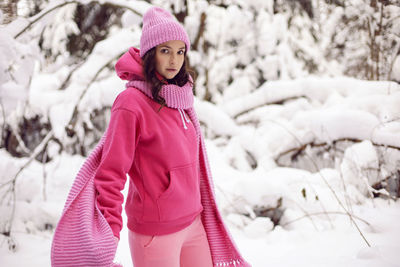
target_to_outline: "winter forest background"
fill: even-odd
[[[138,47],[141,30],[141,16],[150,5],[158,5],[170,10],[188,31],[192,44],[189,55],[190,67],[196,72],[195,105],[205,136],[219,207],[244,257],[255,266],[360,266],[389,267],[400,266],[400,230],[398,223],[400,216],[400,38],[400,1],[382,0],[159,0],[151,1],[103,0],[93,1],[3,0],[0,4],[0,124],[1,128],[0,169],[0,266],[50,266],[50,247],[53,232],[61,213],[69,189],[78,170],[107,127],[111,106],[116,96],[126,86],[114,73],[114,63],[131,46]],[[116,259],[127,267],[131,265],[125,225]]]

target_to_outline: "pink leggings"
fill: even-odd
[[[201,219],[200,215],[198,215],[194,222],[187,227],[177,232],[170,234],[153,236],[140,234],[129,230],[129,243],[131,252],[132,260],[134,267],[212,267],[212,261],[207,237]]]

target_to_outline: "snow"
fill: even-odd
[[[379,161],[378,156],[371,142],[369,141],[364,141],[360,143],[353,145],[346,149],[343,161],[341,165],[341,170],[343,174],[344,181],[348,184],[352,184],[356,186],[360,192],[366,195],[371,194],[371,190],[369,185],[375,184],[380,181],[378,180]]]
[[[393,76],[391,77],[397,81],[400,81],[400,56],[396,56],[396,57],[393,64],[392,71],[391,75]]]
[[[200,121],[204,121],[209,128],[216,134],[221,135],[235,135],[238,131],[237,126],[233,120],[228,115],[221,111],[209,102],[203,101],[196,99],[194,105],[195,109],[200,111],[197,114]]]
[[[360,14],[356,4],[363,6],[364,16],[378,16],[361,1],[352,0],[348,8],[330,7],[319,2],[327,13],[320,14],[318,24],[312,23],[303,13],[295,17],[286,9],[274,14],[274,0],[240,1],[217,1],[220,5],[202,1],[189,1],[185,26],[192,41],[197,36],[201,12],[206,12],[208,26],[200,40],[198,51],[190,51],[190,63],[197,71],[195,107],[204,133],[219,209],[243,256],[255,267],[274,266],[343,267],[399,267],[400,231],[400,203],[392,196],[398,191],[398,167],[400,163],[400,85],[392,81],[368,81],[344,76],[350,49],[343,55],[328,61],[326,52],[334,42],[355,48],[354,57],[362,56],[366,49],[357,42],[367,42],[365,34],[350,35],[351,29],[336,33],[342,15],[355,16]],[[52,236],[73,180],[85,158],[71,153],[67,148],[60,153],[60,145],[67,146],[74,141],[67,136],[65,128],[70,121],[76,106],[78,113],[75,130],[81,146],[95,142],[93,111],[103,110],[105,115],[94,119],[107,121],[110,108],[117,94],[125,89],[125,83],[114,74],[113,65],[118,57],[132,46],[139,46],[141,17],[128,9],[121,17],[122,27],[113,25],[107,38],[97,43],[90,55],[80,63],[71,59],[66,48],[67,34],[80,32],[72,16],[77,5],[69,4],[47,15],[18,38],[14,38],[27,24],[63,1],[53,1],[44,10],[29,19],[20,17],[7,25],[0,25],[0,91],[2,128],[5,122],[16,132],[21,119],[38,114],[51,124],[54,139],[49,142],[47,152],[52,161],[43,164],[34,160],[18,174],[29,159],[12,157],[3,146],[0,150],[0,230],[6,230],[12,216],[12,236],[0,235],[0,266],[50,266],[50,253]],[[115,259],[127,266],[132,266],[125,225]],[[113,0],[100,2],[126,6],[143,14],[150,5],[144,1]],[[277,207],[282,216],[277,226],[269,217],[260,216],[256,211]],[[152,3],[180,11],[184,2],[175,0],[157,0]],[[399,82],[400,57],[393,57],[392,80]],[[307,145],[295,158],[284,159],[285,152]],[[9,189],[16,174],[15,197]],[[371,187],[381,183],[390,185],[390,189]],[[312,145],[327,145],[329,150],[319,150]],[[316,63],[316,69],[310,72],[307,62]],[[315,31],[322,32],[319,42],[314,40]],[[213,101],[202,100],[207,90]],[[24,13],[30,7],[24,2],[20,8]],[[43,48],[51,52],[52,59],[46,58]],[[391,6],[389,11],[395,15],[399,8]],[[39,38],[43,38],[43,47],[39,46]],[[0,22],[5,16],[0,11]],[[370,245],[361,237],[360,230]]]
[[[269,218],[259,217],[253,220],[245,216],[230,212],[224,217],[242,253],[253,266],[358,266],[362,267],[383,266],[395,267],[399,266],[397,254],[400,231],[396,223],[400,218],[400,207],[398,202],[379,199],[368,199],[364,197],[365,202],[361,205],[353,204],[351,212],[368,223],[358,221],[362,231],[372,246],[368,248],[345,213],[329,214],[329,219],[323,214],[301,218],[305,215],[320,211],[310,188],[316,189],[320,197],[328,195],[318,178],[305,171],[295,169],[277,168],[269,172],[258,169],[252,172],[234,171],[224,160],[224,156],[207,141],[211,164],[216,183],[219,206],[225,212],[234,208],[240,211],[242,199],[251,204],[274,203],[279,196],[287,197],[287,208],[282,223],[287,223],[284,227],[278,226],[274,228]],[[7,243],[0,247],[2,266],[50,266],[50,251],[52,232],[36,230],[44,227],[45,223],[55,223],[60,214],[68,189],[72,183],[71,179],[85,158],[62,155],[58,160],[45,166],[51,179],[47,185],[48,191],[47,201],[41,200],[41,182],[35,181],[34,177],[40,176],[41,167],[36,163],[26,171],[28,175],[19,177],[26,184],[25,191],[16,193],[24,197],[32,197],[28,203],[22,197],[18,200],[14,238],[18,247],[17,252],[9,253]],[[126,226],[122,232],[116,260],[127,266],[131,266]],[[327,212],[340,211],[332,198],[323,201]],[[305,186],[308,193],[306,200],[301,195],[299,189]],[[2,158],[10,160],[9,165],[0,167],[10,169],[12,158],[3,153]],[[222,188],[225,194],[221,193]]]

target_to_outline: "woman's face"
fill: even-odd
[[[183,64],[185,56],[185,42],[177,40],[171,40],[173,41],[168,41],[157,46],[156,47],[156,53],[155,57],[156,61],[156,68],[157,72],[167,79],[171,79],[175,77],[179,72]]]

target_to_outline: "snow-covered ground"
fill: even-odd
[[[398,252],[400,248],[399,243],[400,230],[397,223],[400,218],[400,203],[389,204],[382,201],[375,201],[375,207],[357,207],[358,215],[369,221],[373,227],[362,226],[364,233],[371,244],[371,248],[366,245],[347,218],[334,218],[334,229],[328,228],[316,230],[309,227],[305,228],[299,227],[292,229],[284,229],[280,227],[272,231],[268,231],[261,223],[252,229],[252,235],[248,234],[230,225],[232,233],[242,253],[254,267],[265,267],[269,266],[284,267],[300,266],[315,267],[357,267],[395,267],[400,266]],[[1,245],[1,266],[7,267],[38,266],[50,266],[50,260],[51,232],[36,234],[18,233],[14,235],[18,241],[19,248],[17,253],[9,253],[5,245]],[[125,228],[122,232],[120,244],[117,254],[117,260],[127,266],[132,266]]]
[[[258,217],[254,220],[234,213],[225,214],[224,217],[242,253],[254,267],[275,266],[283,267],[298,266],[332,267],[336,266],[351,267],[391,267],[400,266],[398,252],[400,248],[400,229],[398,225],[400,218],[400,203],[389,200],[378,199],[364,199],[361,205],[351,205],[351,213],[360,219],[355,219],[371,247],[367,245],[347,216],[343,213],[332,213],[340,210],[334,200],[327,196],[320,197],[330,199],[322,202],[329,214],[311,215],[311,203],[297,208],[301,200],[300,193],[293,188],[314,185],[318,189],[318,177],[300,170],[287,168],[275,168],[268,172],[257,170],[253,172],[236,172],[223,161],[223,154],[213,150],[211,145],[210,159],[215,178],[220,208],[227,210],[233,195],[239,194],[251,201],[257,202],[257,197],[271,198],[275,195],[282,195],[286,198],[297,199],[299,202],[286,210],[283,220],[288,223],[285,227],[278,226],[273,229],[271,221],[267,218]],[[61,212],[64,200],[75,173],[84,159],[81,157],[62,155],[59,159],[44,166],[50,178],[47,185],[47,201],[43,201],[41,194],[42,190],[41,181],[35,183],[35,178],[42,173],[42,167],[35,163],[20,176],[18,193],[19,199],[15,214],[13,237],[17,246],[16,252],[10,252],[4,238],[0,242],[0,262],[3,267],[42,266],[50,266],[50,252],[52,231],[42,231],[36,230],[46,223],[54,223]],[[127,239],[127,229],[125,226],[121,234],[121,239],[116,258],[120,262],[125,266],[132,266]],[[9,157],[2,152],[2,162],[16,160]],[[324,174],[327,176],[335,170],[323,170]],[[304,209],[310,214],[310,218],[304,217]],[[236,193],[223,196],[231,191]],[[30,182],[30,186],[21,186]],[[220,189],[227,191],[223,194]]]

